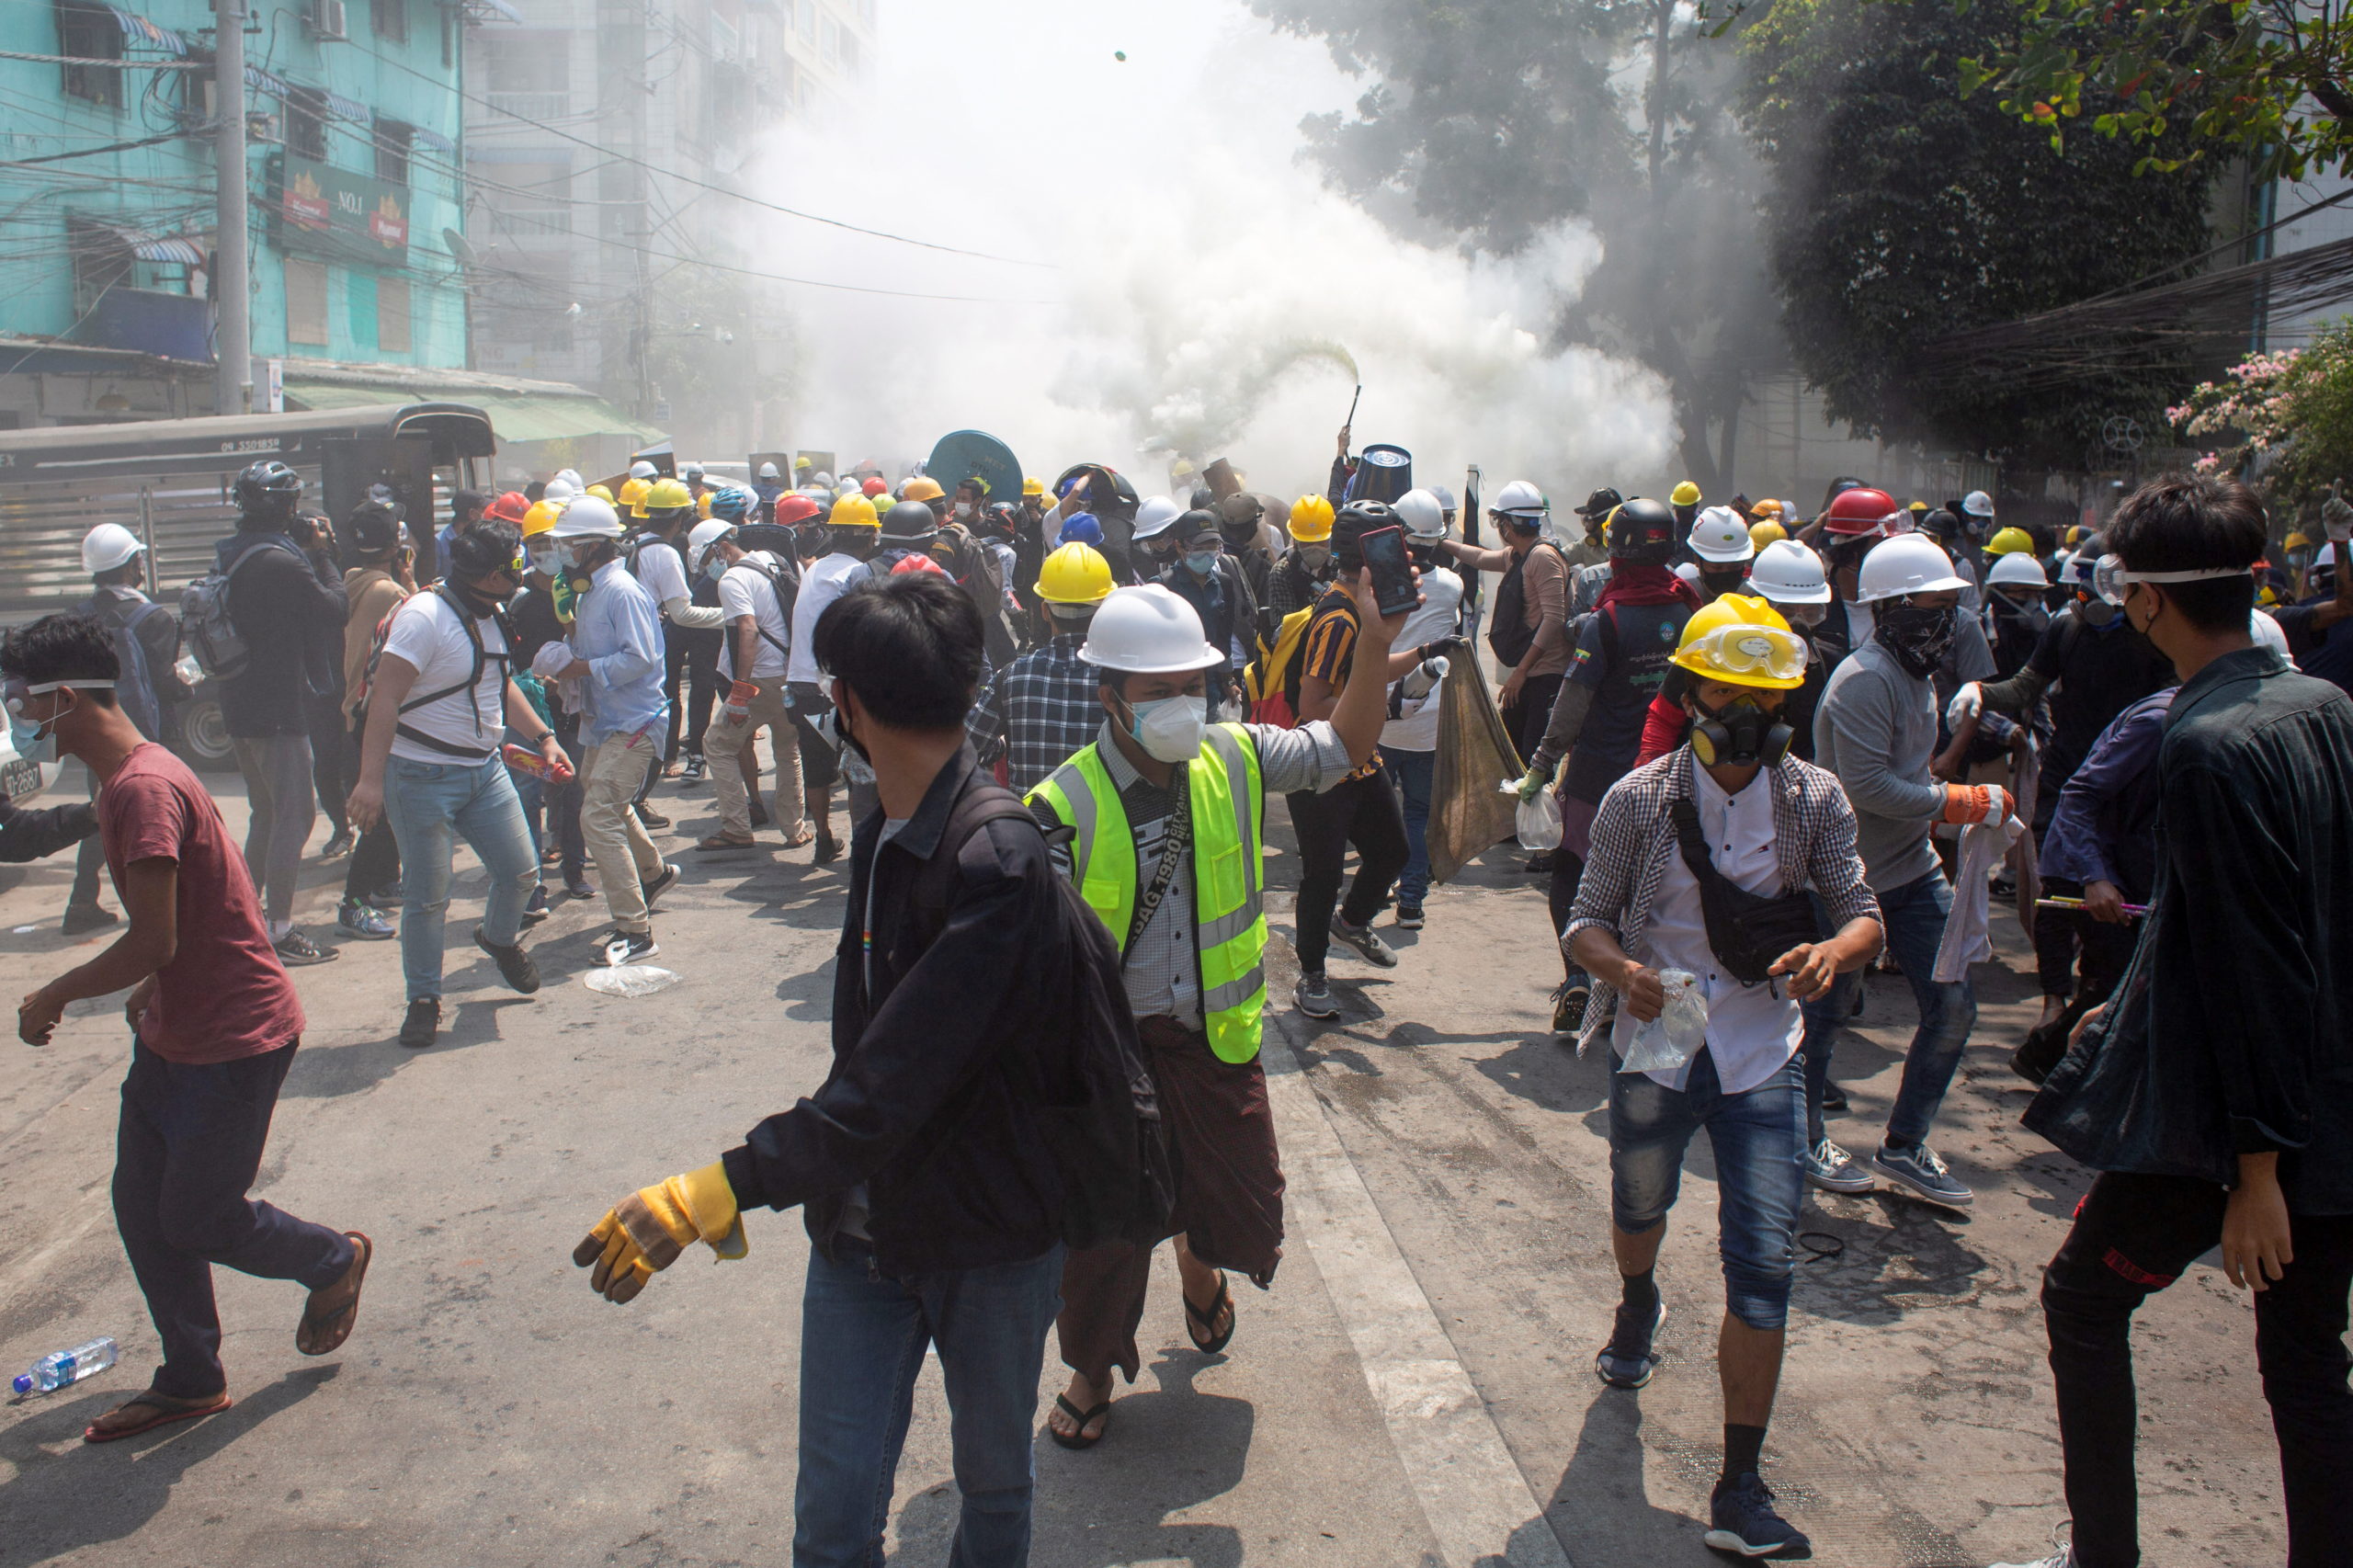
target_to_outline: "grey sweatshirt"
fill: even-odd
[[[1882,895],[1941,869],[1929,840],[1930,827],[1943,813],[1946,789],[1928,773],[1938,737],[1938,718],[1930,682],[1911,676],[1890,652],[1875,642],[1866,642],[1836,668],[1827,685],[1814,717],[1815,763],[1837,775],[1859,818],[1859,846],[1870,889]]]

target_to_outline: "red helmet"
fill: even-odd
[[[912,554],[904,558],[892,567],[891,575],[934,574],[944,576],[950,575],[937,561],[926,554]]]
[[[530,506],[529,501],[519,492],[509,491],[499,495],[483,510],[484,520],[503,522],[520,527]]]
[[[1867,487],[1846,490],[1833,499],[1824,517],[1824,531],[1829,535],[1848,539],[1875,537],[1889,532],[1900,509],[1890,494],[1883,491]]]
[[[884,494],[888,488],[886,483],[879,476],[870,476],[862,483],[862,493],[870,498]]]
[[[777,524],[789,526],[819,517],[823,510],[815,501],[807,495],[796,493],[778,498],[774,509],[774,520]]]

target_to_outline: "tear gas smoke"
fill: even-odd
[[[1664,464],[1675,427],[1664,384],[1634,362],[1550,342],[1552,323],[1600,256],[1591,231],[1565,225],[1506,263],[1464,257],[1447,232],[1403,244],[1299,163],[1300,117],[1347,103],[1359,91],[1314,43],[1275,35],[1234,0],[1037,0],[1008,11],[935,0],[884,0],[873,74],[762,144],[745,170],[746,188],[944,244],[1051,264],[1031,267],[925,251],[781,218],[763,218],[752,241],[763,267],[963,301],[792,290],[801,383],[788,438],[828,449],[919,458],[945,430],[976,425],[1004,437],[1032,473],[1094,458],[1125,469],[1146,494],[1162,489],[1169,456],[1230,457],[1262,491],[1319,490],[1353,384],[1365,385],[1355,437],[1408,446],[1426,481],[1452,484],[1473,460],[1495,480],[1525,474],[1559,494]]]

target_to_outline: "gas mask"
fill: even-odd
[[[1786,757],[1795,732],[1774,711],[1768,711],[1756,698],[1743,696],[1718,709],[1709,709],[1695,694],[1691,699],[1694,713],[1690,743],[1695,756],[1703,766],[1776,767]]]
[[[1300,543],[1295,548],[1299,562],[1312,573],[1321,572],[1331,560],[1331,548],[1327,542]]]
[[[1181,696],[1131,704],[1130,733],[1146,753],[1157,760],[1172,764],[1188,761],[1199,755],[1207,721],[1207,698]]]

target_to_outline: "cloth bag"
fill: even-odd
[[[1452,658],[1440,689],[1442,697],[1427,844],[1434,882],[1449,882],[1466,864],[1518,833],[1517,799],[1495,789],[1497,778],[1517,778],[1524,771],[1474,657]]]

